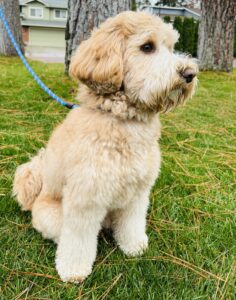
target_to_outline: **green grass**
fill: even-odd
[[[0,58],[0,149],[1,153],[0,162],[1,177],[0,188],[0,299],[143,299],[189,299],[234,299],[236,272],[235,256],[236,252],[236,126],[236,74],[204,73],[200,74],[199,88],[195,97],[187,105],[161,117],[163,126],[161,145],[163,161],[161,174],[152,191],[147,228],[150,242],[148,251],[141,258],[127,258],[118,250],[111,236],[100,234],[98,253],[93,272],[85,282],[79,286],[62,283],[57,275],[54,264],[56,246],[52,242],[45,240],[32,228],[30,213],[22,212],[11,196],[12,180],[16,167],[27,160],[46,142],[53,128],[65,117],[67,110],[54,102],[37,86],[18,59]],[[63,75],[63,65],[34,62],[33,67],[54,92],[68,100],[73,101],[76,91],[76,84]]]

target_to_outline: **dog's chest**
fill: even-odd
[[[114,192],[111,196],[111,202],[110,204],[112,209],[124,207],[128,202],[132,201],[145,190],[150,189],[159,173],[160,165],[160,152],[156,144],[152,149],[145,149],[145,147],[140,147],[140,145],[136,145],[138,146],[130,149],[131,153],[125,157],[121,158],[121,163],[117,165],[117,170],[113,169],[112,173],[114,180],[110,182],[110,188],[112,188]]]
[[[96,161],[101,161],[97,166],[100,173],[101,182],[100,183],[107,196],[101,201],[106,201],[106,205],[111,209],[114,209],[124,207],[128,202],[133,200],[141,192],[139,191],[150,189],[154,182],[159,172],[160,164],[160,153],[155,134],[151,132],[152,128],[148,128],[148,130],[140,131],[140,128],[131,128],[132,133],[124,134],[117,134],[114,132],[109,139],[100,144],[99,159],[97,156]]]

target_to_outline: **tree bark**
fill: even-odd
[[[20,13],[19,0],[0,0],[0,7],[3,8],[4,13],[9,25],[13,35],[16,41],[20,47],[23,53],[24,53],[23,41],[22,40],[22,29],[20,21]],[[0,22],[0,55],[13,56],[17,55],[17,54],[7,35],[6,31],[3,26],[1,19]]]
[[[235,18],[236,12],[236,0],[202,0],[201,5],[201,15],[202,15],[199,28],[198,55],[200,62],[200,69],[205,70],[232,71],[233,59],[233,47],[234,25]]]
[[[68,5],[68,17],[66,31],[66,45],[65,68],[65,72],[68,73],[71,57],[77,47],[83,40],[88,38],[93,28],[99,26],[99,24],[109,17],[114,16],[122,11],[129,10],[131,6],[131,0],[69,0]]]

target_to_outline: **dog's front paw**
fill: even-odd
[[[135,256],[142,255],[147,248],[148,246],[148,238],[146,234],[141,237],[137,237],[134,239],[127,239],[126,242],[123,241],[119,243],[119,246],[124,253],[128,256]]]
[[[78,284],[84,281],[87,276],[91,273],[92,269],[92,267],[89,267],[81,264],[81,265],[76,262],[72,265],[58,259],[56,259],[56,268],[60,277],[61,278],[63,282],[70,282]]]

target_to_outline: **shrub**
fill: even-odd
[[[165,23],[170,23],[171,21],[171,20],[170,16],[164,16],[164,18],[163,19]]]
[[[195,57],[197,57],[198,40],[198,33],[199,25],[199,21],[196,21],[194,24],[194,47],[192,55]]]
[[[181,17],[175,17],[173,24],[173,26],[178,32],[180,36],[179,35],[179,39],[178,41],[175,45],[175,50],[179,51],[183,51],[183,23]]]
[[[198,37],[198,33],[199,21],[196,21],[192,18],[186,18],[182,19],[182,18],[177,16],[174,20],[173,25],[174,28],[179,32],[180,36],[178,41],[175,46],[175,50],[188,53],[195,57],[197,56]]]
[[[194,51],[195,30],[195,26],[193,18],[184,18],[183,25],[183,51],[189,53],[193,55]]]

